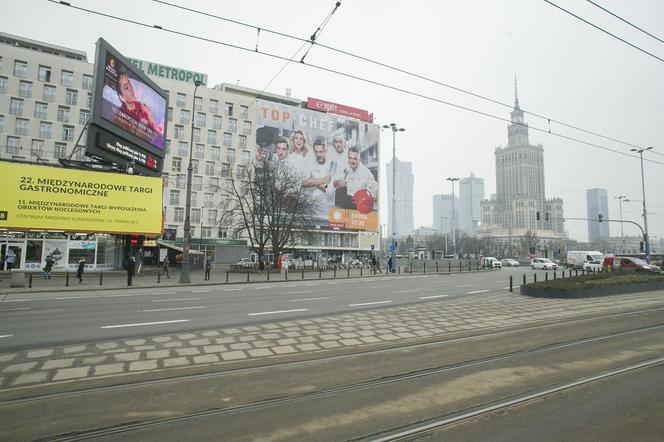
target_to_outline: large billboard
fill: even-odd
[[[0,161],[0,174],[3,178],[4,187],[0,195],[0,228],[73,231],[78,232],[129,233],[159,235],[162,227],[162,197],[163,185],[162,178],[72,169],[39,165],[23,164]]]
[[[258,154],[267,155],[298,172],[303,185],[318,204],[315,216],[317,228],[379,231],[379,176],[379,126],[333,114],[319,112],[269,101],[257,100],[257,130],[256,141]]]
[[[160,88],[150,79],[104,40],[100,38],[97,43],[91,125],[86,151],[90,155],[109,160],[122,165],[132,164],[147,173],[159,173],[162,168],[166,138],[168,96],[166,91]]]

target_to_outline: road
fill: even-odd
[[[98,290],[6,296],[0,306],[0,351],[15,351],[26,349],[112,339],[119,339],[259,323],[334,314],[475,295],[508,288],[510,275],[520,282],[524,272],[533,273],[527,269],[507,269],[474,273],[395,275],[333,280],[313,280],[261,283],[158,288],[131,288],[116,290]]]

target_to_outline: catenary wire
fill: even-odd
[[[340,49],[316,42],[314,43],[325,49],[358,59],[369,63],[432,83],[496,104],[512,109],[512,105],[453,85],[446,83],[385,63],[381,62]],[[242,26],[261,30],[279,36],[306,42],[310,41],[293,35],[292,35],[232,19],[160,0],[154,0],[152,1],[186,11]],[[550,123],[554,123],[595,136],[632,147],[637,148],[642,148],[632,143],[601,134],[597,132],[581,128],[581,127],[552,118],[546,116],[526,109],[521,109],[525,112],[532,116],[544,119]],[[664,154],[656,153],[663,156]]]
[[[633,48],[650,56],[664,63],[664,59],[657,56],[652,53],[645,50],[616,35],[589,21],[554,3],[549,0],[543,0],[543,1],[560,10],[591,26],[600,31],[607,34],[612,37],[628,45]]]
[[[662,43],[664,43],[664,40],[663,40],[647,31],[625,19],[605,8],[591,0],[586,1],[591,4],[609,14],[627,24],[649,36],[657,40]]]
[[[242,46],[167,28],[158,25],[154,25],[81,7],[72,5],[70,3],[56,0],[46,0],[50,2],[70,7],[77,10],[104,17],[174,34],[247,52],[256,53],[272,58],[282,60],[288,60],[287,57]],[[389,89],[442,104],[501,121],[516,124],[509,119],[468,107],[384,83],[322,66],[309,63],[300,63],[312,68]],[[567,140],[632,158],[639,158],[639,156],[624,152],[594,143],[589,142],[534,126],[528,126],[529,128],[539,132],[546,133]],[[645,158],[644,161],[664,166],[664,163]]]

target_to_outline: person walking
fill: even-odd
[[[169,259],[168,255],[166,255],[162,263],[162,275],[166,274],[167,279],[170,279],[169,272],[168,267],[169,269]]]
[[[45,265],[43,269],[44,273],[44,279],[51,279],[51,272],[54,264],[54,260],[52,256],[50,255],[51,254],[47,255]]]
[[[127,272],[127,284],[128,286],[132,286],[132,281],[136,268],[136,260],[134,256],[130,256],[125,265]]]
[[[210,259],[209,256],[206,260],[205,265],[205,277],[204,279],[208,281],[210,280],[210,273],[212,265],[211,257]]]
[[[79,280],[79,284],[83,282],[83,275],[86,263],[86,262],[85,258],[81,258],[78,263],[77,271],[76,275]]]

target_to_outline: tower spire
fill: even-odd
[[[517,90],[517,79],[515,74],[514,79],[515,98],[515,109],[519,109],[518,91]]]

